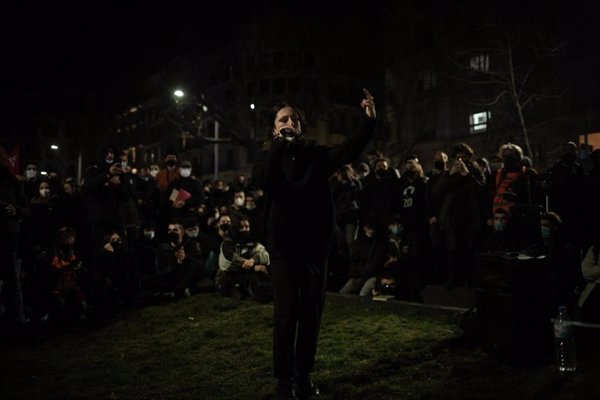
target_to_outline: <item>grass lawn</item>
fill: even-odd
[[[122,312],[115,319],[97,326],[89,326],[63,331],[37,343],[8,347],[5,342],[0,350],[0,399],[236,399],[271,399],[274,385],[271,369],[272,306],[205,293],[165,304]],[[584,349],[577,354],[581,358],[578,373],[569,377],[561,377],[553,364],[520,367],[504,364],[491,358],[475,347],[465,345],[456,336],[456,327],[451,317],[437,316],[414,309],[394,311],[382,304],[362,305],[329,300],[325,309],[314,377],[322,390],[322,399],[532,399],[600,399],[600,354]]]

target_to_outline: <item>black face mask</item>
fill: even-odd
[[[521,165],[521,160],[517,157],[505,157],[503,161],[504,169],[509,172],[516,172],[520,169]]]
[[[241,231],[238,233],[240,238],[243,239],[248,239],[250,235],[250,231]]]
[[[74,246],[69,244],[63,244],[58,247],[58,248],[65,258],[69,258],[74,255]]]
[[[120,240],[114,240],[116,241],[111,241],[111,245],[116,252],[122,248],[122,241]]]
[[[166,165],[170,167],[173,167],[177,165],[177,161],[172,159],[170,159],[166,161]]]
[[[168,234],[168,238],[169,242],[174,243],[179,243],[179,234],[176,232],[169,232]]]
[[[382,178],[386,176],[386,170],[382,170],[384,169],[380,170],[377,170],[376,173],[378,176]]]
[[[224,232],[229,232],[230,228],[230,224],[225,223],[220,225],[220,229]]]
[[[577,158],[577,155],[573,153],[568,153],[563,156],[562,159],[565,163],[569,165],[573,165],[575,162]]]
[[[435,169],[440,171],[444,171],[445,167],[445,162],[442,160],[438,160],[434,162],[434,167]]]

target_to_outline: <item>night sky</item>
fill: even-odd
[[[76,6],[54,5],[29,5],[11,1],[2,6],[0,29],[1,44],[5,57],[5,73],[2,78],[1,86],[41,92],[68,91],[93,92],[107,88],[115,88],[123,97],[144,79],[158,71],[177,55],[209,51],[235,35],[238,25],[256,14],[267,15],[275,9],[285,8],[287,12],[305,15],[308,22],[311,18],[330,19],[333,25],[356,20],[356,16],[366,15],[364,6],[352,6],[344,3],[334,4],[301,1],[281,2],[265,1],[248,3],[224,2],[195,3],[191,6],[179,7],[170,3],[162,3],[158,6],[149,7],[147,2],[139,5],[80,5]]]
[[[12,3],[4,7],[1,27],[2,47],[6,55],[5,72],[3,86],[14,86],[35,91],[56,90],[94,91],[107,86],[115,86],[127,91],[128,83],[142,79],[158,70],[174,56],[202,46],[202,37],[239,18],[240,14],[227,14],[218,9],[203,10],[168,7],[152,8],[132,6],[72,7],[26,7]],[[205,13],[214,16],[209,18]]]

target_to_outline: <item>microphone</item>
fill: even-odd
[[[301,132],[297,132],[290,128],[281,128],[279,132],[283,139],[287,141],[292,141],[298,137],[301,136]]]

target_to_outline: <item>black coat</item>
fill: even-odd
[[[372,136],[375,128],[375,119],[365,119],[359,130],[342,144],[334,147],[321,146],[308,142],[293,147],[283,141],[273,141],[269,148],[261,150],[257,155],[252,174],[255,185],[264,190],[266,198],[265,205],[267,248],[272,252],[290,255],[296,254],[300,251],[307,252],[323,253],[327,248],[332,236],[335,220],[334,208],[329,180],[335,170],[345,164],[353,162],[361,153]]]

